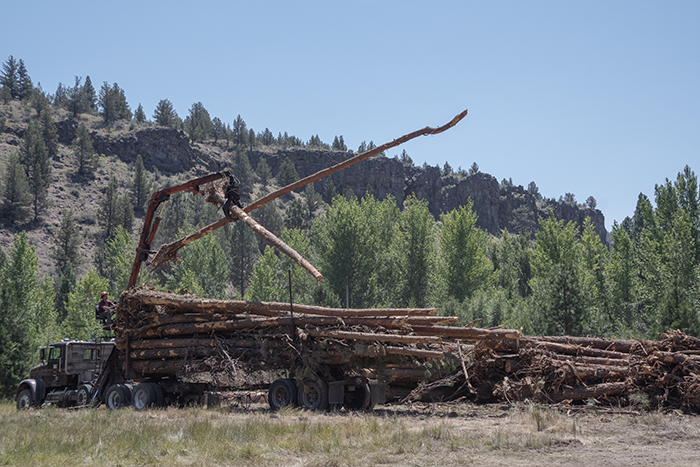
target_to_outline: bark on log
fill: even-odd
[[[623,367],[629,367],[629,360],[613,359],[595,357],[579,356],[560,355],[556,354],[551,356],[551,358],[560,361],[571,361],[577,364],[588,364],[601,365]]]
[[[430,335],[469,341],[476,341],[486,339],[494,340],[503,339],[517,340],[523,337],[519,330],[499,329],[490,330],[481,328],[465,327],[431,326],[412,326],[413,331],[417,334],[422,335]]]
[[[445,353],[440,351],[433,351],[429,350],[387,346],[385,349],[387,355],[400,355],[416,357],[423,358],[443,358],[445,355]]]
[[[524,341],[536,347],[540,347],[559,354],[572,355],[619,359],[628,359],[631,355],[628,353],[620,352],[597,349],[597,348],[582,347],[578,345],[563,344],[551,342],[542,341],[535,339],[525,338]]]
[[[203,313],[223,313],[221,312],[256,314],[266,316],[281,316],[290,311],[290,303],[240,301],[232,300],[228,301],[211,299],[202,299],[192,296],[186,296],[150,290],[143,288],[136,288],[123,293],[120,302],[120,308],[125,309],[131,307],[130,302],[134,301],[146,305],[159,305],[167,307],[174,313],[184,313],[196,311]],[[435,316],[439,310],[435,308],[428,309],[416,308],[339,309],[298,304],[294,304],[294,313],[323,316],[342,317],[349,317],[418,316]],[[453,316],[444,318],[454,320]],[[128,302],[122,305],[122,301]]]
[[[139,350],[132,350],[130,353],[130,357],[134,360],[148,360],[180,358],[198,358],[207,357],[215,354],[219,350],[214,347],[192,347],[190,348],[153,349]]]
[[[435,336],[413,336],[389,334],[354,332],[344,331],[308,330],[304,330],[305,333],[312,337],[316,337],[342,339],[369,341],[392,342],[405,343],[440,343],[442,338]]]
[[[563,336],[532,336],[531,339],[538,341],[560,343],[562,344],[575,345],[619,352],[628,353],[636,346],[640,343],[644,343],[644,341],[625,339],[617,339],[597,338],[585,337]]]
[[[444,125],[436,128],[426,127],[408,134],[353,157],[333,166],[320,171],[279,189],[242,208],[244,212],[248,213],[277,198],[346,168],[354,164],[406,142],[419,136],[439,134],[451,128],[467,115],[466,109]],[[150,262],[150,267],[156,267],[165,262],[175,258],[178,250],[195,240],[231,222],[228,218],[223,218],[218,221],[203,228],[187,236],[168,244],[163,244]]]

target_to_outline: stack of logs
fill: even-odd
[[[354,374],[377,378],[390,384],[388,394],[400,399],[414,398],[451,400],[462,398],[485,402],[511,402],[527,400],[545,403],[589,403],[625,406],[676,408],[696,412],[700,411],[700,340],[677,331],[663,333],[658,341],[579,337],[527,336],[516,330],[450,326],[458,318],[437,316],[437,309],[338,309],[283,303],[212,300],[160,292],[141,286],[124,292],[120,298],[115,327],[117,347],[127,358],[121,360],[130,368],[132,376],[154,378],[173,376],[191,378],[206,375],[216,384],[234,386],[250,386],[262,374],[268,374],[267,382],[281,372],[301,373],[307,371],[332,379]]]
[[[700,340],[678,331],[662,333],[659,340],[642,340],[555,336],[530,337],[513,330],[484,331],[472,354],[473,364],[470,369],[470,381],[475,388],[474,392],[479,399],[509,402],[527,400],[548,403],[568,403],[578,401],[605,405],[679,409],[696,412],[700,411]]]
[[[412,387],[424,379],[439,379],[459,365],[446,349],[439,334],[428,335],[414,332],[415,328],[428,329],[455,322],[458,318],[437,316],[438,309],[339,309],[284,303],[213,300],[161,292],[143,286],[125,292],[120,296],[114,328],[118,350],[127,355],[121,360],[132,376],[150,378],[173,376],[195,378],[205,374],[215,382],[238,385],[251,383],[250,376],[263,372],[310,371],[330,379],[345,374],[366,375],[396,384],[406,384]]]

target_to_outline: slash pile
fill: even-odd
[[[120,297],[114,331],[126,374],[152,379],[174,377],[212,383],[221,387],[258,388],[288,372],[304,378],[310,373],[332,380],[357,375],[380,379],[388,384],[388,399],[453,400],[463,398],[484,402],[510,402],[526,400],[545,403],[593,403],[602,405],[671,408],[700,413],[700,340],[676,330],[661,334],[659,340],[635,340],[560,336],[525,336],[519,330],[448,326],[458,318],[437,316],[437,309],[338,309],[283,303],[211,300],[154,291],[144,286],[126,291]]]

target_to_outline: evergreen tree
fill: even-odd
[[[314,295],[318,289],[318,285],[315,278],[293,260],[285,255],[280,255],[280,267],[282,275],[282,283],[285,283],[287,287],[287,301],[289,298],[288,292],[289,282],[289,271],[291,271],[291,276],[292,296],[294,301],[298,303],[312,304],[314,301]],[[314,259],[310,238],[307,232],[301,231],[297,229],[285,229],[281,235],[281,240],[283,241],[302,256],[313,263]]]
[[[79,248],[81,241],[78,231],[78,227],[71,210],[63,209],[61,221],[58,231],[55,236],[55,243],[51,253],[51,257],[55,262],[56,271],[60,272],[63,271],[69,262],[74,266],[81,264],[81,257]]]
[[[118,205],[118,217],[117,221],[119,226],[120,226],[129,233],[133,232],[134,218],[134,208],[130,198],[129,194],[125,193],[124,195],[119,198]]]
[[[11,55],[2,65],[2,74],[0,74],[0,84],[9,91],[10,98],[20,98],[20,89],[18,72],[19,70],[19,62]]]
[[[83,175],[92,174],[96,170],[98,162],[98,158],[96,153],[93,148],[92,139],[84,123],[81,123],[77,130],[76,137],[71,144],[78,163],[78,174]]]
[[[55,276],[54,289],[56,291],[55,302],[55,306],[57,314],[58,323],[61,324],[66,319],[67,313],[67,307],[69,294],[75,290],[77,283],[77,278],[75,270],[71,262],[69,260],[60,272]]]
[[[81,114],[90,110],[90,103],[84,89],[84,87],[81,83],[81,78],[77,76],[75,78],[75,83],[74,87],[65,89],[66,101],[65,99],[66,108],[71,112],[73,120]]]
[[[347,147],[344,141],[343,136],[344,135],[339,135],[341,136],[335,136],[334,140],[332,144],[332,149],[334,150],[343,151],[347,151]]]
[[[277,200],[272,200],[254,211],[252,216],[258,223],[277,236],[279,236],[284,226],[284,222],[282,217],[277,208]],[[270,244],[260,236],[256,236],[258,243],[260,252],[263,252],[265,246]]]
[[[146,120],[146,116],[142,106],[140,102],[134,114],[134,118],[139,124],[143,124]]]
[[[212,120],[212,135],[214,140],[214,144],[217,144],[219,139],[222,139],[224,130],[225,130],[224,125],[218,117],[214,117]]]
[[[299,177],[293,162],[289,158],[285,158],[281,163],[280,168],[276,177],[277,182],[280,187],[288,185],[297,181]]]
[[[28,214],[28,208],[31,204],[31,195],[26,175],[18,157],[15,153],[9,156],[6,166],[3,188],[2,212],[4,218],[11,222],[21,222],[25,220]]]
[[[304,192],[304,198],[309,215],[310,218],[313,218],[317,209],[319,208],[322,202],[322,196],[316,192],[313,183],[309,183],[311,184],[306,185]]]
[[[41,214],[49,204],[48,197],[48,189],[51,179],[51,167],[48,155],[48,150],[40,152],[34,167],[32,177],[30,180],[30,188],[32,195],[33,202],[34,220],[37,220]]]
[[[131,189],[131,200],[134,206],[135,212],[140,214],[143,213],[145,206],[149,199],[150,191],[150,187],[147,178],[147,176],[141,155],[139,154],[137,157],[135,165],[134,176]]]
[[[172,128],[176,128],[179,118],[171,102],[167,99],[162,99],[157,105],[153,115],[153,120],[156,125]]]
[[[58,136],[58,131],[49,108],[44,108],[40,113],[40,131],[48,151],[48,156],[53,157],[58,154],[58,145],[59,141]]]
[[[300,198],[296,198],[291,201],[286,209],[284,223],[286,229],[291,229],[306,230],[309,226],[310,214],[306,205]]]
[[[248,199],[253,191],[255,179],[255,173],[252,168],[247,156],[241,147],[239,147],[234,150],[232,161],[232,168],[234,173],[239,180],[240,184],[240,194],[242,199]]]
[[[86,112],[94,113],[97,109],[97,103],[98,99],[95,88],[93,86],[89,75],[85,77],[85,81],[82,88],[82,92],[84,97],[84,101],[86,104]]]
[[[213,134],[213,125],[209,114],[201,102],[197,102],[190,108],[188,117],[184,121],[185,130],[192,141],[195,142],[207,140]]]
[[[233,123],[232,130],[232,135],[234,144],[238,146],[245,146],[247,142],[248,136],[248,131],[247,126],[245,122],[239,114],[236,118]]]
[[[32,81],[27,72],[26,68],[22,59],[19,59],[19,66],[17,70],[18,86],[18,97],[22,100],[26,100],[30,99],[34,91],[34,87]]]
[[[101,109],[100,112],[106,124],[108,125],[122,119],[131,120],[132,114],[126,100],[124,90],[119,87],[116,82],[110,87],[108,83],[104,82],[99,94],[98,102]]]
[[[119,218],[123,215],[120,211],[120,206],[118,192],[118,183],[116,178],[112,176],[100,203],[99,210],[97,216],[98,220],[98,224],[102,229],[102,234],[104,238],[109,239],[117,229],[123,219]]]
[[[259,178],[261,184],[265,187],[271,177],[271,170],[265,158],[261,157],[259,161],[257,166],[256,173]]]
[[[612,241],[610,252],[610,260],[606,266],[606,274],[610,291],[611,309],[615,311],[616,327],[619,333],[635,336],[643,334],[649,321],[637,312],[637,288],[636,279],[638,269],[635,254],[635,247],[626,230],[621,227],[615,222],[611,233]]]

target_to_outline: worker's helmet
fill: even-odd
[[[106,292],[102,292],[101,295],[101,297],[105,297],[103,296],[108,295],[108,293]]]

